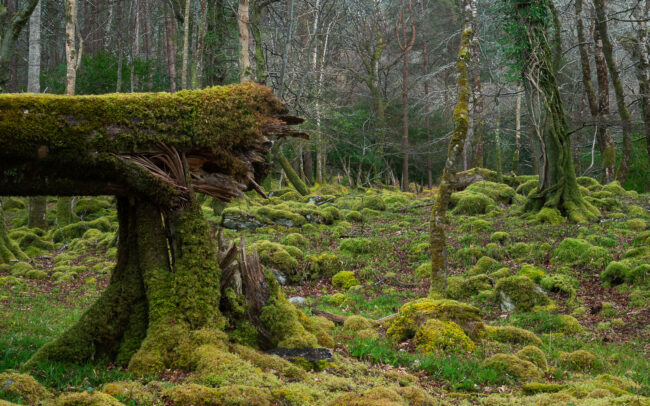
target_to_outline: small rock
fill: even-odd
[[[290,360],[296,358],[301,358],[310,362],[329,361],[333,361],[333,353],[331,349],[327,348],[310,348],[291,349],[285,348],[277,348],[266,351],[266,353],[279,356],[282,358]]]
[[[295,305],[303,305],[306,303],[306,299],[305,298],[300,296],[295,296],[297,297],[292,297],[288,299],[289,301],[290,302]]]

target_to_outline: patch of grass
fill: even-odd
[[[356,339],[349,347],[352,356],[375,363],[387,364],[396,367],[409,367],[416,370],[421,370],[434,379],[438,379],[447,383],[452,390],[473,391],[480,387],[508,383],[505,374],[495,369],[482,367],[479,358],[473,355],[449,355],[443,356],[415,354],[397,350],[384,340],[366,339]]]

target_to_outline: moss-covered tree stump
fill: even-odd
[[[236,268],[232,248],[219,255],[195,192],[208,194],[224,202],[246,190],[257,189],[269,170],[268,153],[272,144],[267,137],[304,136],[287,126],[302,121],[286,115],[285,108],[266,86],[247,84],[171,94],[138,94],[72,97],[44,95],[0,95],[0,195],[87,195],[110,194],[117,196],[118,222],[118,259],[107,288],[76,324],[54,341],[43,346],[24,367],[32,369],[50,360],[79,363],[94,359],[106,359],[125,365],[138,374],[154,374],[169,368],[189,370],[197,366],[196,349],[203,344],[221,342],[224,327],[248,326],[250,344],[263,346],[308,347],[327,341],[305,316],[286,300],[272,276],[264,274],[255,253],[247,254],[242,243]],[[233,272],[238,271],[244,284],[233,284]],[[222,266],[227,272],[222,284]]]

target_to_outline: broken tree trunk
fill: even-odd
[[[225,336],[222,330],[235,328],[237,304],[253,327],[250,336],[256,346],[300,348],[315,346],[324,340],[318,329],[286,300],[273,276],[263,271],[256,256],[247,256],[242,243],[239,262],[242,283],[241,292],[230,292],[235,253],[233,245],[218,252],[195,192],[209,194],[223,202],[249,188],[256,189],[268,170],[267,154],[271,145],[266,136],[302,136],[287,126],[302,120],[284,116],[285,109],[268,88],[253,83],[170,94],[140,94],[74,97],[26,95],[0,95],[0,194],[116,195],[119,226],[118,260],[107,288],[76,324],[54,341],[45,345],[24,366],[32,370],[49,361],[76,362],[105,359],[128,366],[131,372],[141,375],[157,374],[169,369],[192,370],[201,345],[219,343]],[[223,289],[222,268],[228,285]]]
[[[87,195],[110,194],[125,196],[135,193],[161,207],[174,208],[187,201],[185,189],[174,181],[170,175],[179,172],[174,163],[186,161],[191,174],[191,182],[195,190],[226,200],[241,195],[243,191],[254,188],[267,174],[269,166],[266,157],[271,144],[266,137],[303,135],[287,127],[286,120],[293,124],[301,120],[285,117],[286,109],[266,86],[245,84],[169,94],[164,93],[120,94],[75,97],[27,94],[0,94],[0,170],[4,175],[0,182],[0,195]],[[136,172],[135,167],[146,168]]]

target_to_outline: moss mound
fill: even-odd
[[[539,347],[532,345],[527,345],[517,352],[516,355],[521,359],[532,362],[534,364],[543,371],[546,371],[548,368],[547,360],[543,351]]]
[[[558,263],[566,266],[577,265],[581,265],[589,269],[602,269],[607,263],[611,261],[611,256],[606,248],[591,245],[589,242],[583,239],[569,238],[565,238],[552,252],[551,259],[552,263]]]
[[[0,373],[0,399],[19,400],[27,404],[37,404],[44,400],[51,398],[52,394],[30,375],[24,374],[6,372],[4,373]]]
[[[414,337],[420,326],[424,324],[427,320],[436,319],[444,321],[451,321],[460,326],[469,337],[479,337],[485,329],[482,320],[482,315],[479,309],[473,306],[453,300],[443,299],[431,299],[426,298],[407,303],[401,307],[398,313],[389,323],[387,331],[388,337],[395,341],[402,341]]]
[[[360,284],[355,275],[353,271],[340,271],[332,277],[332,284],[336,289],[346,290],[353,286],[361,285]]]
[[[476,182],[467,187],[465,191],[468,191],[482,194],[501,204],[507,205],[511,204],[516,194],[515,190],[511,187],[505,184],[487,181],[483,181],[479,182]]]
[[[533,280],[525,276],[511,276],[498,280],[495,286],[495,297],[500,306],[503,311],[528,311],[532,309],[536,306],[541,306],[549,304],[550,300],[541,288],[535,284]]]
[[[483,194],[470,191],[462,191],[451,194],[450,202],[453,208],[452,213],[456,215],[471,215],[484,214],[496,206],[496,202],[491,198]]]
[[[527,381],[538,380],[543,377],[543,373],[536,365],[529,361],[520,358],[514,355],[506,354],[497,354],[485,360],[482,365],[487,368],[490,368],[502,371],[518,381]]]
[[[532,332],[524,329],[511,326],[504,326],[502,327],[493,327],[488,329],[488,336],[496,341],[517,344],[529,344],[538,346],[542,346],[542,341]]]
[[[414,341],[419,351],[427,354],[432,353],[461,352],[466,352],[474,350],[475,346],[473,342],[456,323],[449,321],[443,321],[435,319],[429,319],[419,328],[414,337]]]
[[[310,268],[311,278],[332,276],[341,271],[343,267],[343,263],[336,255],[329,253],[324,253],[319,255],[310,257]]]

